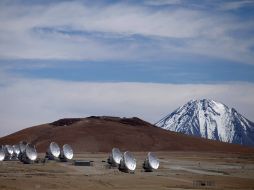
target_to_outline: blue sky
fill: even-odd
[[[138,82],[161,83],[190,84],[207,84],[239,81],[250,82],[254,82],[254,72],[253,74],[254,65],[248,64],[240,64],[225,60],[223,61],[214,59],[208,60],[205,58],[197,57],[199,58],[186,59],[180,58],[175,60],[171,59],[169,65],[168,61],[159,61],[155,65],[153,61],[145,61],[129,62],[124,60],[120,63],[117,61],[75,61],[61,60],[11,60],[0,62],[6,67],[6,71],[23,77],[36,78],[48,78],[69,81],[109,82]],[[33,68],[29,64],[37,64]],[[44,66],[46,64],[50,64],[50,67]]]
[[[93,114],[117,115],[122,116],[139,116],[151,122],[158,120],[165,114],[172,111],[190,99],[199,98],[209,98],[221,101],[229,106],[238,108],[242,113],[254,121],[253,107],[254,103],[252,98],[254,77],[254,0],[213,0],[195,1],[189,0],[103,1],[47,1],[17,0],[12,1],[2,0],[0,4],[0,83],[1,103],[9,108],[0,110],[2,114],[0,121],[5,126],[15,126],[10,130],[4,129],[2,133],[6,134],[17,129],[42,122],[53,120],[57,117],[74,116],[87,116]],[[107,99],[95,109],[82,108],[90,102],[97,102],[100,97],[88,93],[83,96],[82,103],[72,106],[64,101],[68,96],[80,98],[79,88],[87,88],[99,94],[106,94]],[[30,105],[34,113],[43,111],[44,116],[35,116],[31,120],[31,111],[23,112],[21,108]],[[37,89],[39,95],[35,97],[33,93],[40,84],[51,91],[44,94]],[[46,102],[54,100],[58,103],[53,114]],[[64,91],[64,84],[75,86],[70,94]],[[9,114],[23,122],[11,123],[8,119]],[[113,90],[118,84],[122,88],[122,92]],[[115,102],[116,97],[122,97],[120,104]],[[133,106],[123,108],[126,101]],[[140,91],[135,99],[133,90]],[[146,105],[156,108],[153,113]],[[138,105],[137,100],[142,101],[142,105]],[[96,89],[89,85],[97,84]],[[133,107],[140,112],[132,111]],[[54,96],[61,97],[55,100]],[[183,93],[181,98],[178,93]],[[157,98],[160,102],[153,101]],[[111,104],[115,106],[107,108]],[[139,109],[135,105],[144,108]],[[126,96],[121,95],[124,91]],[[61,106],[66,103],[66,107]],[[15,108],[20,105],[20,109]]]

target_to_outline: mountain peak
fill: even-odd
[[[254,127],[253,123],[246,119],[233,108],[231,109],[222,103],[213,100],[207,99],[202,99],[198,100],[192,100],[187,103],[179,108],[156,123],[157,126],[168,130],[210,139],[217,140],[225,142],[248,145],[254,145]]]

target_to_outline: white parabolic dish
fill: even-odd
[[[10,145],[5,145],[5,149],[7,154],[12,155],[13,155],[14,151],[12,146]]]
[[[20,151],[19,145],[13,145],[13,149],[15,154],[18,155],[19,155]]]
[[[49,150],[52,155],[57,158],[59,157],[60,153],[60,149],[57,143],[53,142],[51,142],[50,145]]]
[[[128,151],[126,151],[123,156],[123,159],[125,167],[130,171],[134,171],[136,168],[136,161],[133,155]]]
[[[63,146],[63,153],[65,158],[69,160],[71,160],[72,159],[74,154],[73,155],[73,150],[70,145],[66,144]]]
[[[5,157],[5,153],[3,147],[0,147],[0,161],[3,161]]]
[[[25,151],[27,143],[22,141],[19,143],[20,154],[21,153],[23,153]]]
[[[157,157],[156,157],[154,153],[150,152],[148,154],[148,163],[151,168],[156,170],[157,169],[159,168],[159,161]]]
[[[118,148],[113,148],[112,151],[112,156],[113,160],[116,164],[120,164],[120,162],[123,156],[121,152]]]
[[[26,147],[25,151],[26,155],[29,160],[34,161],[37,159],[37,152],[35,148],[31,145],[28,144]]]

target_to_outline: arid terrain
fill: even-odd
[[[9,144],[14,144],[24,140],[35,145],[39,152],[45,152],[52,141],[56,142],[61,146],[66,143],[71,145],[75,152],[108,152],[114,147],[118,147],[123,150],[136,151],[197,151],[230,152],[254,153],[254,148],[249,148],[238,145],[220,142],[182,134],[161,129],[149,123],[138,118],[130,118],[108,117],[103,116],[99,117],[92,116],[87,118],[77,118],[63,119],[50,123],[36,126],[25,129],[9,135],[5,137],[0,138],[0,145]]]
[[[47,163],[38,163],[26,165],[18,161],[6,161],[0,162],[0,190],[6,190],[63,189],[145,189],[143,190],[152,189],[205,189],[254,189],[254,148],[247,147],[189,136],[164,130],[137,118],[97,117],[87,117],[89,118],[66,119],[62,119],[55,122],[28,128],[4,137],[0,138],[0,144],[15,144],[22,140],[24,140],[35,145],[39,153],[39,159],[43,159],[50,142],[55,141],[61,146],[66,143],[70,144],[74,150],[74,160],[80,160],[93,161],[93,166],[74,166],[73,161],[68,163],[51,161]],[[137,161],[137,168],[134,174],[130,174],[121,172],[116,168],[111,170],[106,162],[110,151],[113,147],[117,147],[124,151],[132,151]],[[142,164],[146,157],[148,151],[152,151],[156,153],[160,161],[160,168],[154,172],[144,172],[142,168]]]
[[[0,163],[0,190],[15,190],[54,189],[105,189],[172,189],[176,190],[185,189],[240,189],[254,189],[254,154],[218,153],[209,153],[172,151],[170,152],[155,152],[160,160],[160,168],[154,172],[144,172],[142,168],[142,163],[146,156],[146,152],[135,152],[133,153],[137,160],[137,168],[134,174],[124,173],[117,170],[119,169],[110,169],[105,161],[108,157],[108,153],[84,153],[75,155],[75,159],[94,161],[93,166],[75,166],[71,163],[57,162],[53,161],[43,164],[42,163],[29,165],[25,165],[18,161],[6,161]],[[40,154],[39,157],[42,158],[45,154]]]

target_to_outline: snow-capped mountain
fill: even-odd
[[[192,100],[183,106],[179,108],[172,113],[163,118],[158,122],[155,125],[164,129],[172,131],[179,132],[190,135],[193,135],[209,139],[217,140],[226,142],[245,145],[254,146],[254,123],[250,121],[237,112],[234,108],[229,108],[225,105],[221,103],[211,100],[204,99],[202,100]]]

